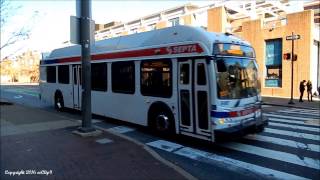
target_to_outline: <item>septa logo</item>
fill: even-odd
[[[191,53],[199,53],[203,52],[202,48],[197,44],[190,44],[192,45],[187,45],[173,46],[167,47],[167,50],[168,54],[174,54]]]

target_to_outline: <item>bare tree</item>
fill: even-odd
[[[0,48],[1,52],[4,48],[6,48],[17,43],[17,42],[29,39],[33,24],[31,22],[35,20],[36,17],[38,17],[38,11],[34,11],[31,17],[25,24],[21,24],[18,28],[11,32],[9,32],[9,36],[7,36],[3,42],[3,38],[2,37]],[[12,5],[10,1],[6,0],[0,0],[0,4],[1,34],[5,31],[8,26],[10,18],[16,15],[16,13],[23,7],[21,6],[16,6]]]

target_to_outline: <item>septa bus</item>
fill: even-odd
[[[257,132],[262,131],[267,124],[267,119],[262,116],[261,105],[260,84],[254,50],[249,43],[229,34],[216,33],[208,32],[200,28],[184,26],[177,26],[168,28],[98,41],[91,48],[92,113],[144,126],[148,126],[161,133],[173,133],[180,134],[210,141],[215,141],[215,135],[220,132],[225,132],[229,133],[242,131],[248,128],[254,128]],[[40,92],[42,100],[55,106],[59,110],[64,108],[81,109],[81,99],[82,89],[81,76],[80,45],[75,45],[58,49],[52,51],[48,57],[41,60],[40,69]]]

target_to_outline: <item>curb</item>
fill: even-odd
[[[278,106],[282,107],[297,108],[306,109],[315,110],[319,110],[319,108],[307,107],[302,107],[298,106],[288,105],[275,104],[266,102],[262,102],[262,105],[267,105]]]
[[[145,150],[152,156],[159,161],[168,166],[176,171],[184,177],[189,180],[197,180],[197,178],[196,178],[192,175],[180,167],[167,160],[163,158],[157,153],[149,147],[142,143],[136,140],[125,135],[119,133],[113,132],[107,129],[95,126],[94,127],[96,128],[103,131],[107,132],[111,134],[127,140],[134,143],[135,144],[141,147]]]

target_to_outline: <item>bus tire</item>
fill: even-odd
[[[259,125],[255,127],[255,133],[260,133],[264,131],[265,127],[264,125]]]
[[[64,101],[62,93],[60,91],[56,91],[54,101],[54,105],[56,110],[59,111],[63,111],[64,109]]]
[[[150,111],[149,116],[149,125],[152,129],[153,130],[162,135],[171,135],[175,134],[175,124],[174,117],[172,113],[169,108],[165,107],[161,106],[163,107],[159,107]]]

